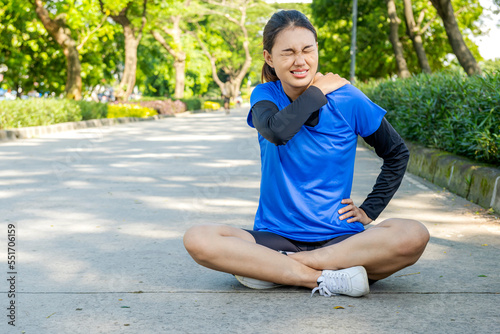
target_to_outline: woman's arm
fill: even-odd
[[[386,207],[399,187],[401,183],[405,173],[410,154],[403,140],[386,119],[384,118],[378,130],[370,136],[363,138],[370,146],[374,147],[377,155],[383,159],[383,165],[372,191],[367,197],[360,207],[370,219],[375,220]]]
[[[302,125],[315,126],[318,122],[319,109],[328,102],[325,95],[349,83],[346,79],[342,78],[336,74],[328,73],[324,75],[318,72],[315,76],[313,83],[310,87],[288,106],[281,110],[272,102],[266,100],[257,102],[252,108],[252,120],[255,127],[263,137],[276,145],[285,145],[300,129]]]
[[[347,222],[350,223],[358,221],[365,225],[369,224],[378,217],[388,204],[399,187],[404,176],[409,158],[409,151],[399,135],[384,117],[377,131],[371,135],[363,138],[370,146],[374,147],[378,156],[384,160],[381,172],[378,177],[372,191],[367,197],[360,207],[356,207],[351,199],[343,199],[341,203],[347,205],[338,211],[340,215],[339,219],[343,220],[348,218]]]
[[[305,124],[313,126],[317,124],[318,120],[318,110],[327,103],[327,99],[320,89],[312,85],[301,95],[296,100],[280,111],[274,103],[266,100],[257,102],[252,109],[252,120],[255,127],[264,138],[276,145],[285,145],[300,129]]]

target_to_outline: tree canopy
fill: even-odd
[[[220,82],[238,78],[237,86],[258,83],[262,64],[262,29],[272,13],[279,9],[299,9],[309,17],[318,31],[320,55],[320,71],[330,71],[349,77],[352,18],[352,0],[314,0],[312,4],[270,4],[260,0],[223,1],[219,0],[83,0],[79,1],[61,0],[37,1],[42,4],[48,15],[74,43],[80,67],[82,95],[88,97],[99,88],[110,87],[130,92],[130,85],[135,85],[144,95],[185,97],[220,94]],[[63,94],[68,84],[68,58],[65,50],[43,23],[35,11],[34,0],[0,0],[0,71],[4,72],[0,87],[24,93],[32,90],[57,96]],[[394,76],[397,72],[395,58],[389,37],[389,22],[386,3],[378,1],[358,0],[358,21],[356,75],[359,80]],[[412,8],[431,71],[438,71],[457,62],[449,43],[443,23],[434,7],[429,2],[413,1]],[[478,0],[452,0],[455,16],[467,46],[478,61],[482,59],[470,36],[483,34],[480,27],[482,10]],[[419,73],[421,69],[405,23],[403,0],[394,0],[400,21],[398,34],[408,68],[411,73]],[[124,18],[130,23],[136,44],[136,68],[130,68],[130,37],[127,33]],[[129,76],[129,68],[135,79],[124,82],[124,76]],[[161,39],[155,37],[155,33],[161,35]]]

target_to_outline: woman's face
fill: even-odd
[[[280,32],[270,53],[264,49],[264,56],[267,63],[275,69],[276,74],[280,80],[286,93],[290,98],[295,99],[311,85],[314,79],[318,65],[318,52],[317,43],[313,34],[310,30],[300,27],[293,27]]]

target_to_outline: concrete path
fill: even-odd
[[[183,232],[192,225],[215,222],[251,229],[259,194],[260,163],[256,132],[245,124],[246,111],[242,109],[228,115],[218,112],[56,134],[42,138],[0,143],[0,214],[3,224],[0,232],[1,268],[0,333],[375,333],[500,333],[500,219],[485,213],[477,206],[411,175],[407,175],[397,195],[378,221],[391,217],[419,218],[429,228],[432,238],[421,260],[416,264],[373,286],[371,294],[363,298],[310,296],[309,289],[288,287],[267,291],[254,291],[242,286],[230,275],[209,270],[197,265],[184,250],[182,240]],[[358,148],[353,197],[359,205],[375,182],[381,162],[368,149]],[[9,230],[15,230],[14,267],[8,268],[7,257]],[[14,301],[15,327],[8,324]]]

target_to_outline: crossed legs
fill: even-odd
[[[337,270],[357,266],[363,266],[367,271],[369,278],[376,280],[385,278],[397,271],[413,264],[420,258],[429,239],[429,232],[419,221],[403,219],[388,219],[366,230],[336,244],[310,251],[300,252],[287,256],[261,245],[257,244],[251,234],[241,229],[223,225],[206,225],[191,227],[184,236],[184,244],[186,249],[196,262],[204,266],[215,270],[285,285],[302,286],[312,288],[317,286],[316,282],[323,269]]]

